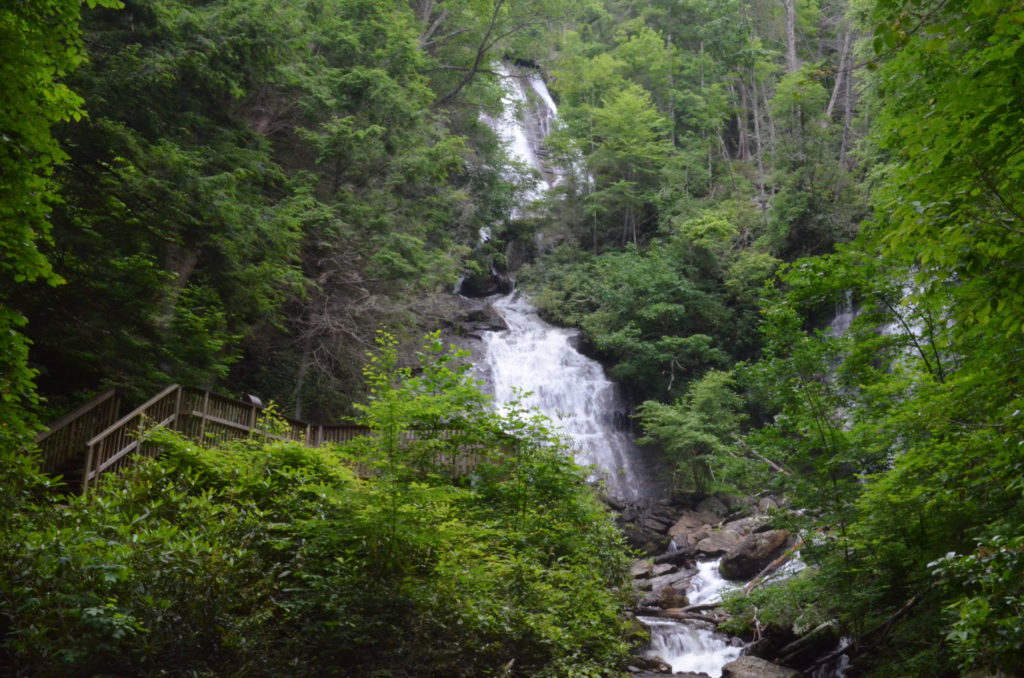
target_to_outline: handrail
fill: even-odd
[[[106,429],[89,440],[86,444],[91,447],[96,444],[105,437],[127,424],[130,420],[143,413],[147,409],[167,395],[177,389],[182,388],[177,384],[172,384],[166,388],[157,395],[151,398],[131,412],[112,424]]]
[[[34,442],[37,444],[41,442],[89,412],[97,408],[110,399],[117,395],[117,389],[111,388],[94,397],[88,401],[58,419],[49,426],[47,430],[43,431],[36,435]]]
[[[84,442],[83,432],[98,424],[100,417],[82,419],[93,412],[106,416],[116,415],[116,409],[106,414],[97,409],[117,393],[111,389],[57,421],[49,433],[55,433],[65,427],[70,427],[66,437],[77,437],[76,444],[85,454],[81,486],[83,493],[104,473],[117,470],[130,463],[133,454],[156,455],[160,449],[146,441],[147,430],[162,425],[176,431],[202,445],[211,444],[255,434],[274,440],[290,440],[312,447],[318,447],[326,443],[341,443],[372,434],[368,428],[352,424],[317,425],[281,416],[288,428],[280,435],[261,430],[258,426],[260,405],[213,393],[208,390],[172,384]],[[455,473],[464,473],[480,462],[475,451],[465,450],[452,456],[442,453],[434,461],[450,468]],[[70,451],[60,448],[45,458],[50,467],[55,468],[74,459]],[[403,438],[411,440],[417,439],[416,431],[408,431]],[[441,439],[449,437],[442,432]]]

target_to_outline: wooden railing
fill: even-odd
[[[82,481],[83,493],[102,473],[116,470],[126,465],[132,453],[152,454],[152,447],[145,444],[145,430],[160,426],[176,428],[184,388],[173,384],[87,441],[87,453]]]
[[[79,479],[75,464],[81,469],[80,488],[84,493],[101,475],[127,467],[137,455],[155,456],[159,447],[148,440],[147,434],[158,426],[174,430],[202,445],[213,446],[256,435],[266,439],[289,440],[316,447],[326,444],[347,442],[369,434],[368,429],[353,425],[316,425],[283,416],[274,416],[274,426],[260,427],[261,405],[230,398],[201,389],[171,385],[132,411],[117,419],[119,399],[114,390],[104,393],[54,423],[47,432],[36,438],[44,457],[44,468],[49,472],[65,472],[68,484],[74,487]],[[466,474],[480,463],[484,450],[466,449],[454,454],[440,450],[446,447],[442,444],[439,451],[423,463],[456,476]],[[418,435],[414,432],[403,433],[403,441],[429,440],[446,441],[457,435],[452,429]],[[373,475],[373,469],[360,467],[355,470],[362,475]]]
[[[118,419],[121,402],[120,396],[114,388],[106,391],[52,423],[47,431],[41,433],[34,439],[43,455],[43,470],[48,473],[57,473],[63,471],[68,464],[85,449],[87,442]]]
[[[103,473],[123,468],[135,454],[153,456],[157,451],[155,446],[146,442],[146,433],[159,426],[174,430],[203,445],[217,445],[256,434],[268,439],[291,440],[310,446],[318,446],[325,443],[346,441],[365,434],[366,429],[350,425],[320,426],[277,415],[275,421],[285,424],[283,429],[273,433],[259,428],[261,406],[216,394],[206,390],[172,385],[87,440],[82,487],[84,492]]]

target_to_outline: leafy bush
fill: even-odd
[[[159,460],[141,459],[129,472],[105,480],[92,494],[28,513],[19,540],[5,540],[9,556],[0,590],[0,612],[4,621],[0,665],[8,676],[246,675],[251,676],[613,676],[628,649],[626,627],[620,613],[627,560],[620,536],[571,458],[539,417],[517,409],[498,416],[434,338],[422,354],[421,372],[398,366],[393,346],[387,340],[367,371],[372,393],[361,420],[374,430],[370,437],[341,447],[311,449],[288,441],[258,446],[247,440],[225,449],[204,449],[167,431],[153,434],[163,453]],[[438,453],[457,455],[469,452],[484,459],[467,479],[444,473],[448,466],[426,463]]]

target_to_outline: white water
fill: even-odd
[[[518,217],[528,211],[528,205],[541,199],[549,189],[561,180],[560,171],[547,163],[543,140],[550,131],[557,114],[557,108],[540,75],[535,72],[519,73],[503,62],[498,62],[492,67],[502,80],[502,113],[496,117],[485,114],[480,116],[498,135],[509,157],[527,170],[535,172],[534,177],[523,177],[519,172],[511,171],[507,177],[515,183],[536,183],[522,193],[525,205],[514,208],[512,217]]]
[[[855,308],[852,298],[852,291],[848,290],[844,294],[843,302],[837,305],[835,315],[826,330],[826,334],[830,336],[843,336],[849,329],[853,321],[859,313],[859,310]]]
[[[714,678],[720,678],[724,665],[740,657],[742,647],[730,644],[728,637],[698,623],[678,622],[659,618],[639,617],[640,621],[651,629],[651,643],[646,653],[649,657],[657,657],[668,663],[674,672],[702,672]],[[698,562],[698,572],[691,578],[687,594],[690,604],[695,605],[720,601],[723,593],[736,585],[725,580],[718,573],[719,560]]]
[[[729,590],[734,590],[739,587],[734,583],[724,579],[719,572],[720,559],[697,562],[698,571],[691,580],[687,597],[691,605],[696,605],[720,602],[722,598],[722,594]]]
[[[551,326],[538,317],[536,310],[522,294],[518,292],[496,300],[492,305],[505,319],[510,329],[502,332],[490,332],[483,335],[486,352],[484,361],[498,406],[506,405],[517,398],[517,390],[529,393],[523,399],[524,406],[536,408],[564,430],[570,440],[577,462],[595,467],[597,476],[604,482],[610,495],[624,499],[642,499],[651,491],[639,453],[630,435],[616,427],[616,419],[624,418],[625,408],[614,384],[607,379],[600,364],[580,354],[572,345],[578,331]]]

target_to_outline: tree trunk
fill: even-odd
[[[795,0],[783,0],[785,11],[786,53],[786,72],[791,73],[797,71],[799,67],[796,50],[796,15]]]
[[[837,101],[846,91],[846,82],[849,77],[848,71],[849,67],[849,57],[851,42],[851,31],[848,27],[844,33],[836,73],[836,77],[832,93],[826,109],[826,117],[831,119],[833,115]]]
[[[761,127],[761,112],[759,102],[759,95],[756,83],[756,75],[751,71],[752,88],[753,92],[751,97],[757,167],[757,181],[759,193],[759,202],[762,210],[766,210],[768,201],[765,190],[765,170],[763,158],[763,153],[764,145]]]
[[[311,365],[312,355],[313,333],[308,325],[303,340],[303,345],[300,360],[296,374],[296,382],[292,395],[294,403],[293,417],[298,420],[302,420],[303,413],[302,406],[302,392],[309,369]]]

